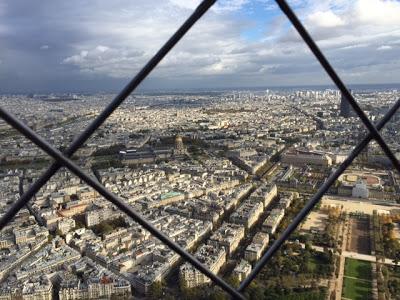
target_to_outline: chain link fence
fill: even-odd
[[[364,125],[368,129],[369,133],[353,150],[347,158],[334,173],[330,175],[314,196],[310,199],[280,236],[272,245],[256,264],[248,277],[243,280],[237,290],[212,272],[197,259],[159,230],[120,198],[109,191],[95,179],[86,173],[69,158],[77,151],[138,86],[190,29],[210,8],[217,0],[204,0],[172,36],[113,100],[73,142],[63,153],[49,143],[9,112],[0,106],[0,117],[56,160],[23,195],[11,205],[9,209],[0,219],[0,230],[4,228],[7,224],[12,219],[61,167],[66,167],[73,173],[111,202],[126,214],[200,271],[235,299],[245,299],[243,292],[286,240],[339,177],[367,145],[373,139],[378,143],[395,168],[400,172],[400,163],[386,144],[379,132],[397,111],[400,106],[400,99],[395,103],[382,119],[375,126],[368,118],[307,31],[285,0],[276,0],[277,4],[290,21],[337,87],[348,101]]]

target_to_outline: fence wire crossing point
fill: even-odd
[[[349,102],[356,113],[369,132],[367,136],[356,146],[348,157],[324,183],[297,215],[281,235],[261,258],[257,263],[247,278],[242,281],[237,290],[208,269],[197,259],[155,227],[116,195],[107,190],[102,184],[87,174],[69,158],[77,151],[137,87],[190,29],[208,10],[217,0],[204,0],[200,4],[184,23],[113,100],[77,138],[73,142],[63,154],[13,115],[0,106],[0,117],[56,160],[50,167],[11,207],[0,219],[0,230],[4,228],[52,176],[63,166],[67,168],[130,217],[141,225],[153,235],[195,267],[235,299],[245,299],[242,293],[254,279],[287,239],[344,171],[348,168],[353,161],[373,138],[378,143],[395,168],[400,172],[400,163],[381,136],[379,132],[400,108],[400,100],[398,100],[385,115],[379,123],[374,126],[363,111],[302,24],[285,0],[276,0],[277,4],[293,25],[332,80]]]
[[[0,116],[7,122],[47,153],[67,168],[90,186],[96,190],[104,197],[115,205],[126,214],[141,225],[173,250],[183,257],[199,270],[207,276],[226,291],[236,298],[241,299],[245,299],[236,290],[220,278],[206,268],[203,264],[172,240],[146,220],[121,199],[109,191],[100,183],[95,179],[88,175],[78,166],[54,147],[52,146],[26,125],[4,109],[0,107]]]
[[[136,88],[186,33],[217,0],[204,0],[184,23],[163,46],[149,61],[118,95],[114,99],[95,119],[73,142],[65,152],[68,157],[71,157],[90,137],[104,122],[111,114]],[[57,171],[62,166],[56,161],[11,207],[0,219],[0,231],[16,214],[40,189]]]

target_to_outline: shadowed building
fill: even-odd
[[[348,100],[342,93],[341,95],[340,112],[340,116],[347,118],[351,117],[352,112],[352,108],[349,101]],[[350,93],[352,93],[351,89],[350,91],[349,89]]]

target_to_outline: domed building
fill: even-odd
[[[366,198],[377,199],[383,199],[387,200],[389,199],[396,200],[398,196],[393,192],[388,191],[387,188],[391,186],[389,179],[386,174],[382,173],[373,172],[366,170],[348,170],[338,178],[337,190],[337,194],[340,196],[368,199]]]
[[[368,198],[369,196],[369,192],[368,188],[366,184],[362,179],[358,179],[352,190],[352,197],[359,198]]]
[[[179,135],[177,135],[175,139],[175,143],[174,154],[175,157],[183,156],[187,154],[187,150],[183,143],[183,140],[181,136]]]

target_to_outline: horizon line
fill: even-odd
[[[319,88],[334,89],[338,89],[333,83],[331,84],[292,85],[264,86],[249,86],[227,87],[222,86],[218,87],[207,87],[169,88],[156,88],[138,87],[136,92],[145,93],[158,92],[156,93],[165,92],[200,92],[225,91],[229,90],[231,91],[254,90],[286,89]],[[95,92],[86,90],[54,91],[40,91],[18,92],[3,92],[2,93],[0,89],[0,95],[18,95],[41,94],[101,94],[99,93],[110,94],[117,93],[117,89],[113,90],[100,90]],[[395,83],[353,83],[345,84],[350,87],[352,86],[355,87],[357,86],[360,87],[376,86],[374,87],[385,86],[398,86],[400,89],[400,82]]]

